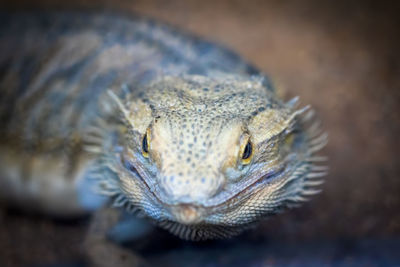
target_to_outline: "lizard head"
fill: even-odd
[[[123,116],[124,134],[118,145],[119,149],[113,153],[105,152],[109,168],[115,178],[103,179],[103,191],[115,197],[115,203],[144,213],[172,232],[186,239],[204,239],[233,235],[262,218],[305,200],[305,196],[318,192],[311,188],[321,182],[312,179],[323,175],[323,168],[313,167],[313,154],[325,144],[326,136],[318,135],[317,126],[308,127],[311,114],[306,112],[307,108],[296,109],[296,101],[284,103],[278,99],[272,91],[267,89],[259,78],[247,80],[228,77],[212,79],[200,76],[190,76],[176,77],[166,76],[134,91],[123,100],[113,95]]]

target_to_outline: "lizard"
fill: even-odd
[[[298,97],[285,102],[278,94],[267,76],[235,53],[226,48],[162,23],[138,16],[101,12],[57,12],[27,13],[2,13],[0,20],[0,199],[29,210],[39,210],[60,216],[71,216],[98,209],[100,204],[109,199],[114,207],[149,218],[155,224],[184,239],[201,240],[234,236],[265,218],[300,204],[319,192],[327,169],[318,153],[327,141],[327,135],[322,130],[313,110],[309,106],[299,107]]]

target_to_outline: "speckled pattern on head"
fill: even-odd
[[[115,206],[134,212],[140,212],[162,227],[183,238],[193,240],[227,237],[237,234],[260,220],[306,200],[308,196],[320,192],[314,187],[321,184],[320,178],[326,174],[326,168],[314,164],[324,159],[315,155],[326,143],[326,135],[321,132],[310,108],[298,108],[297,98],[285,103],[279,99],[266,77],[235,54],[228,50],[150,20],[105,14],[66,13],[4,15],[0,16],[0,89],[3,96],[0,100],[0,174],[3,191],[1,197],[56,213],[73,213],[87,206],[80,199],[88,196],[89,190],[83,181],[95,181],[98,193],[111,197]]]
[[[260,111],[272,106],[268,93],[258,80],[238,80],[226,78],[222,79],[209,79],[199,76],[182,78],[167,77],[153,84],[145,93],[146,101],[152,109],[152,116],[157,118],[150,127],[150,145],[151,157],[155,162],[159,170],[157,177],[158,183],[165,194],[168,203],[194,203],[198,205],[209,205],[213,202],[227,182],[226,172],[229,167],[233,167],[238,161],[241,136],[247,133],[247,123],[249,119]]]
[[[226,74],[210,78],[196,75],[162,76],[122,99],[112,94],[129,129],[122,146],[122,163],[116,172],[119,177],[109,191],[118,193],[117,205],[122,205],[135,210],[139,207],[145,206],[144,212],[158,220],[160,225],[181,237],[193,240],[229,236],[239,232],[266,215],[273,214],[300,201],[306,200],[305,196],[319,192],[311,188],[322,183],[312,179],[321,177],[325,168],[313,166],[312,162],[319,159],[311,157],[326,141],[326,135],[319,136],[317,123],[308,129],[307,125],[313,113],[303,116],[308,108],[296,109],[297,99],[285,103],[276,98],[274,92],[265,88],[261,77],[240,78]],[[251,160],[243,160],[244,147],[251,143]],[[138,195],[138,190],[132,191],[131,187],[144,188],[142,194]],[[143,141],[146,137],[146,153],[144,153]],[[139,178],[132,184],[132,176]],[[118,194],[120,187],[124,195]]]

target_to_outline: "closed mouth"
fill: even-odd
[[[168,208],[175,217],[179,217],[183,222],[187,221],[188,223],[192,221],[197,221],[195,214],[206,213],[210,214],[217,210],[220,212],[222,208],[231,207],[235,206],[257,190],[261,185],[268,181],[270,181],[275,177],[280,177],[282,173],[284,173],[286,166],[280,166],[280,168],[276,170],[269,170],[268,172],[259,175],[255,174],[252,176],[260,178],[255,178],[252,182],[245,185],[242,189],[235,192],[230,192],[224,191],[218,194],[224,193],[225,195],[219,198],[218,196],[207,200],[209,202],[201,203],[174,203],[168,200],[160,188],[157,188],[155,183],[153,187],[149,184],[150,179],[155,179],[147,174],[140,162],[136,162],[122,158],[125,169],[127,169],[138,178],[151,194],[155,200],[163,206]],[[234,188],[241,188],[241,184],[237,184]],[[181,218],[178,216],[184,216]]]

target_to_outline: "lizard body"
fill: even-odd
[[[306,196],[319,192],[312,188],[320,184],[319,178],[325,174],[325,168],[313,165],[319,158],[314,155],[326,143],[326,138],[313,123],[312,112],[305,108],[299,109],[295,100],[286,103],[279,99],[266,77],[235,54],[223,48],[149,20],[108,14],[48,13],[39,15],[29,14],[5,15],[0,19],[0,88],[2,96],[0,100],[0,162],[3,199],[11,199],[16,203],[58,214],[75,214],[96,206],[100,200],[91,195],[85,181],[95,181],[98,192],[113,199],[114,205],[145,215],[162,227],[183,238],[197,240],[230,236],[240,232],[261,219],[305,200]]]

